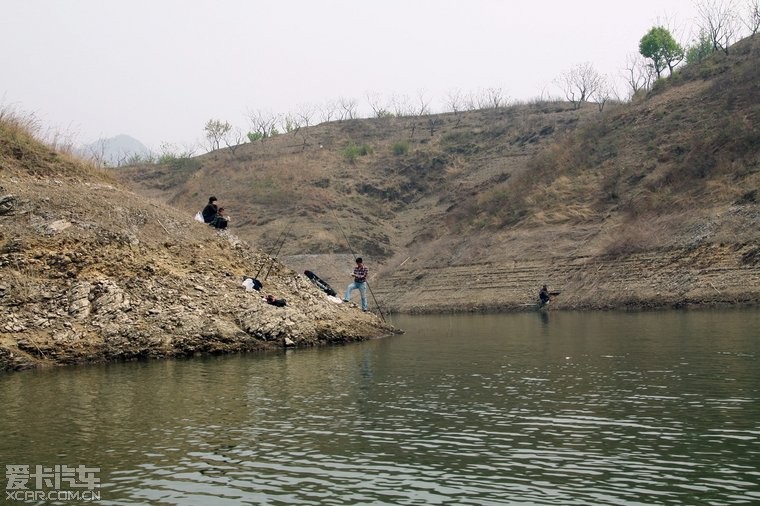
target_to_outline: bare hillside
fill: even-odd
[[[352,120],[324,124],[191,159],[119,170],[117,176],[139,192],[165,201],[191,215],[214,193],[232,215],[235,234],[273,250],[281,233],[286,237],[279,257],[294,270],[313,269],[339,289],[347,282],[351,254],[362,255],[373,269],[372,288],[381,304],[398,311],[437,311],[517,308],[532,305],[539,286],[545,282],[563,291],[555,305],[576,308],[643,307],[756,303],[760,294],[760,218],[757,199],[760,182],[760,81],[757,40],[744,40],[728,56],[717,53],[698,66],[682,69],[637,101],[599,111],[594,103],[577,110],[565,103],[532,103],[497,109],[419,117]]]

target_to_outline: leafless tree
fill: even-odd
[[[42,136],[42,138],[46,144],[55,150],[64,153],[76,153],[77,149],[74,140],[76,136],[75,132],[71,129],[61,130],[59,128],[50,126]]]
[[[683,23],[678,20],[676,16],[665,13],[661,16],[657,16],[655,19],[654,26],[660,26],[666,28],[679,45],[684,46],[685,41],[689,40],[691,33],[691,28],[685,28]]]
[[[439,116],[435,115],[429,115],[427,118],[427,125],[431,138],[434,135],[436,130],[442,125],[442,121]]]
[[[321,122],[328,122],[332,120],[337,117],[339,108],[337,102],[333,100],[327,100],[320,108],[320,118]]]
[[[129,153],[123,150],[118,156],[116,163],[118,167],[129,165],[131,160],[138,160],[141,158],[140,154],[134,153]]]
[[[490,107],[490,100],[486,90],[481,88],[474,95],[474,100],[476,104],[476,109],[485,109]]]
[[[614,90],[610,82],[605,75],[601,75],[599,81],[599,85],[597,90],[595,94],[596,96],[596,103],[600,112],[602,112],[605,106],[613,96]]]
[[[302,146],[302,150],[305,150],[308,142],[309,134],[309,128],[313,116],[315,112],[315,108],[313,106],[306,104],[301,104],[298,108],[296,115],[299,127],[293,135],[297,134],[301,136],[303,142]]]
[[[760,0],[749,0],[747,7],[746,15],[741,19],[750,32],[750,36],[754,36],[760,29]]]
[[[449,111],[454,113],[456,116],[463,108],[463,104],[464,100],[462,92],[459,88],[451,91],[447,94],[446,101],[446,105]]]
[[[475,92],[469,92],[466,96],[464,102],[465,110],[472,111],[476,110],[480,108],[480,99],[479,95]]]
[[[87,152],[86,157],[93,162],[94,166],[101,168],[107,166],[107,160],[105,154],[105,143],[102,139],[93,145],[87,148]]]
[[[649,89],[654,79],[654,72],[652,66],[647,63],[643,56],[639,53],[630,53],[627,57],[625,72],[626,81],[630,88],[631,92],[631,97],[635,96],[641,89],[645,91]]]
[[[507,99],[505,95],[503,90],[499,88],[490,87],[483,90],[482,94],[484,106],[490,108],[497,109],[506,105]]]
[[[397,117],[401,117],[406,116],[410,114],[411,108],[409,104],[409,97],[404,94],[399,95],[399,94],[394,93],[391,98],[391,103],[393,110],[394,115]]]
[[[417,93],[417,106],[415,109],[415,113],[419,118],[430,113],[430,99],[426,95],[424,90],[420,89]]]
[[[342,97],[338,99],[338,105],[339,107],[338,112],[340,120],[355,119],[358,106],[357,100],[353,99]]]
[[[468,110],[485,109],[497,109],[506,105],[507,98],[501,88],[491,87],[480,89],[476,92],[470,93],[466,99],[466,103]]]
[[[425,95],[424,90],[418,90],[417,95],[417,105],[415,106],[409,105],[406,111],[403,115],[407,120],[407,126],[410,132],[409,139],[413,139],[415,133],[418,126],[418,122],[425,116],[430,114],[430,110],[429,106],[430,100]]]
[[[162,142],[160,146],[160,152],[157,161],[160,163],[170,160],[179,159],[186,159],[195,155],[195,147],[184,145],[181,149],[175,144],[167,142]]]
[[[122,151],[120,153],[116,154],[116,157],[113,163],[116,167],[120,167],[125,164],[126,160],[128,156],[126,152]]]
[[[453,112],[456,119],[455,123],[454,128],[458,127],[462,119],[460,113],[464,108],[464,97],[462,91],[459,89],[454,89],[447,94],[446,101],[446,105],[449,111]]]
[[[299,123],[303,127],[308,128],[310,125],[315,112],[314,107],[308,104],[302,104],[298,106],[296,113]]]
[[[299,121],[295,114],[289,112],[281,116],[281,128],[283,132],[287,133],[291,133],[295,135],[301,126]]]
[[[381,96],[378,92],[367,92],[366,97],[369,105],[373,112],[374,117],[377,118],[387,117],[391,115],[389,110]]]
[[[548,90],[549,84],[545,84],[541,89],[538,99],[539,102],[546,102],[550,100],[550,94]]]
[[[416,132],[417,124],[417,117],[415,116],[407,116],[407,126],[409,129],[410,134],[409,135],[409,140],[413,140],[415,132]]]
[[[696,4],[699,17],[700,28],[709,36],[713,44],[714,50],[723,52],[728,55],[730,45],[737,35],[739,31],[739,21],[734,4],[733,0],[699,0]]]
[[[263,140],[271,136],[276,130],[276,126],[279,120],[279,116],[268,111],[257,110],[255,111],[249,111],[248,116],[252,132],[260,135]]]
[[[223,139],[225,145],[230,151],[234,155],[236,151],[241,145],[245,143],[246,137],[242,130],[234,126],[231,130],[226,133]]]
[[[560,75],[557,80],[557,84],[564,92],[567,99],[573,104],[576,109],[580,108],[584,102],[588,101],[597,93],[602,82],[602,77],[589,61],[578,65]]]

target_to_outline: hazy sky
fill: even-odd
[[[583,1],[549,0],[499,1],[493,0],[0,0],[0,105],[36,114],[45,124],[84,143],[121,134],[131,135],[156,151],[163,142],[189,147],[201,141],[206,120],[219,119],[249,131],[248,111],[293,112],[303,105],[320,106],[337,98],[355,99],[368,114],[367,93],[376,93],[385,98],[406,95],[415,102],[421,94],[440,112],[446,97],[455,88],[467,93],[497,87],[514,101],[562,93],[552,82],[562,72],[583,62],[591,62],[599,72],[619,77],[629,54],[637,52],[639,39],[656,23],[666,21],[678,29],[680,42],[689,42],[696,29],[694,0]]]

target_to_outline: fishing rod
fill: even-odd
[[[343,237],[354,260],[357,258],[352,248],[347,236],[344,231],[337,216],[334,209],[332,211],[336,222]],[[384,323],[387,323],[381,308],[369,284],[368,279],[365,282],[375,304],[377,308],[381,318]]]
[[[271,259],[269,267],[265,276],[264,281],[266,281],[273,265],[282,248],[286,239],[286,234],[290,229],[292,225],[292,221],[280,236],[283,239],[279,242],[279,246],[275,254]]]
[[[270,249],[266,254],[271,258],[272,254],[280,241],[280,240],[285,233],[286,229],[283,229],[278,236],[276,241],[275,241]],[[261,265],[254,278],[258,278],[259,275],[263,268],[267,263],[266,259]]]

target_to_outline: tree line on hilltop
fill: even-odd
[[[637,52],[628,55],[622,73],[626,91],[622,94],[611,76],[600,73],[591,62],[580,63],[560,73],[552,83],[576,109],[587,103],[595,103],[601,113],[607,103],[631,101],[651,90],[657,81],[668,77],[681,67],[698,63],[714,52],[729,53],[731,44],[746,36],[754,37],[760,28],[760,0],[696,0],[698,35],[689,43],[679,42],[674,34],[679,30],[666,21],[655,24],[640,40]],[[371,113],[361,116],[359,100],[344,97],[328,101],[320,106],[302,104],[293,112],[281,114],[259,109],[247,111],[248,129],[242,129],[225,120],[209,119],[203,128],[204,144],[198,147],[209,152],[225,148],[234,153],[239,146],[248,142],[260,142],[283,133],[301,134],[305,148],[307,141],[306,129],[314,124],[355,119],[362,117],[387,118],[429,118],[429,128],[433,131],[437,125],[430,99],[422,90],[413,98],[404,94],[394,94],[386,100],[377,92],[367,92],[364,98]],[[484,109],[496,109],[519,104],[510,100],[505,90],[495,86],[468,93],[458,89],[449,92],[444,100],[444,113],[455,113]],[[181,148],[169,143],[162,143],[159,154],[150,153],[147,157],[133,156],[123,160],[124,164],[147,163],[164,163],[195,156],[197,148]],[[563,98],[541,96],[536,102],[559,101]]]

